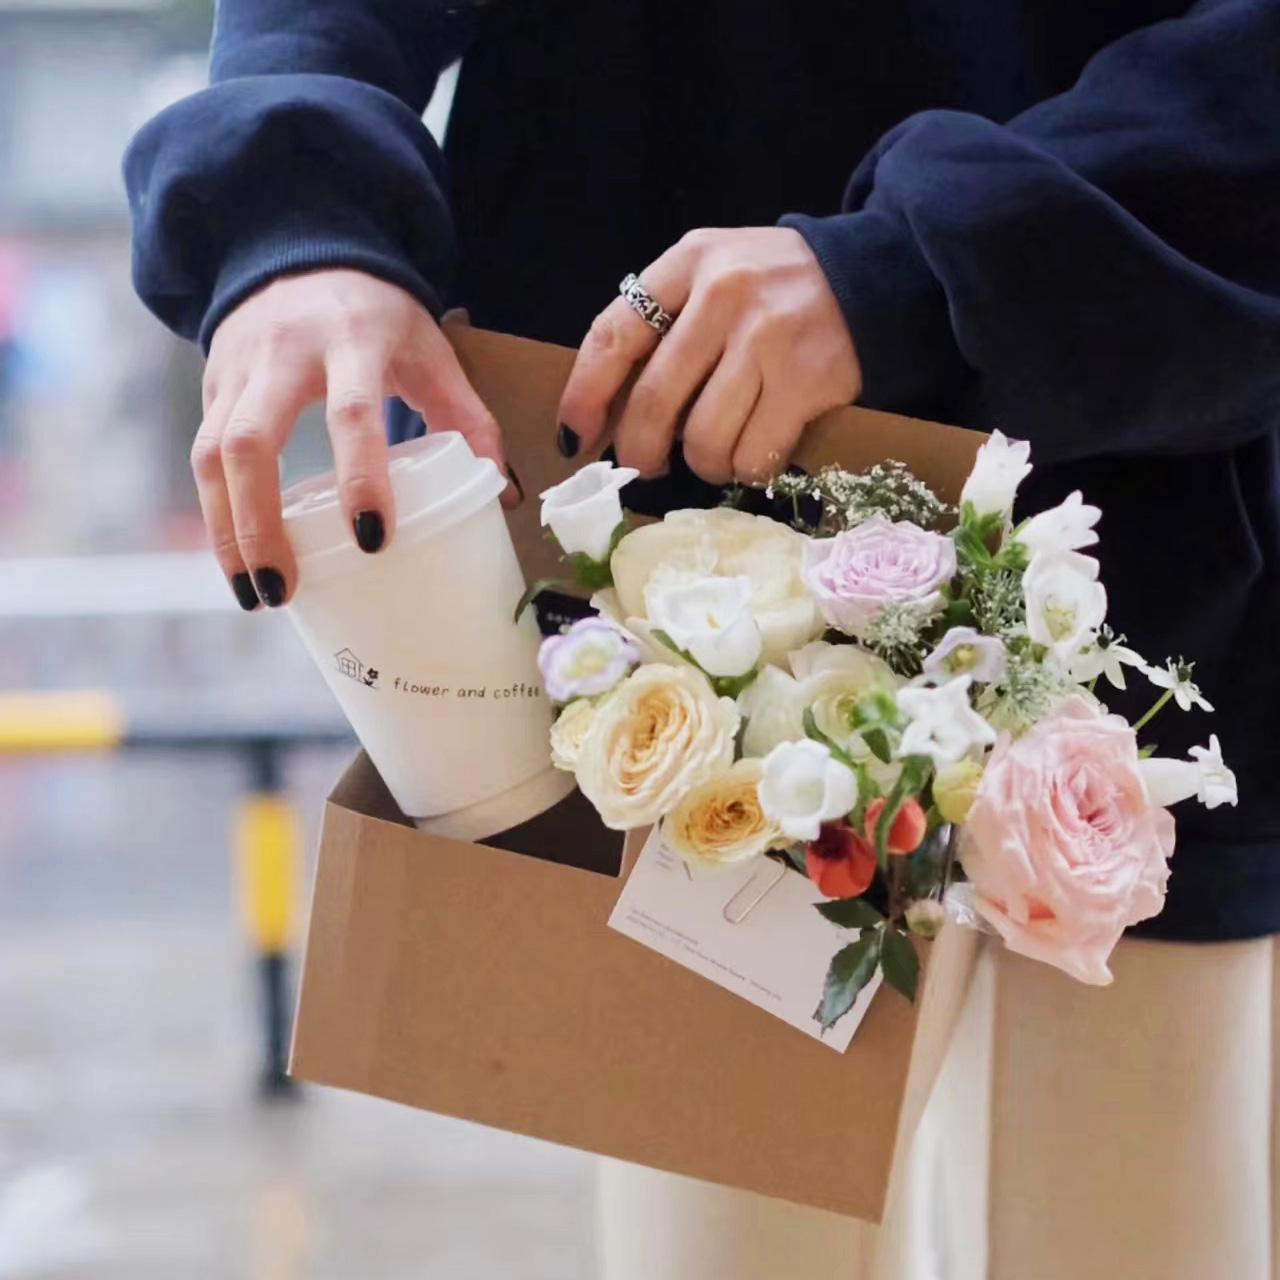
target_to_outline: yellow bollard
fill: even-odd
[[[124,741],[126,733],[125,712],[118,699],[107,691],[12,692],[0,693],[0,753],[97,750],[114,748]]]
[[[293,939],[301,857],[301,826],[292,808],[280,793],[259,790],[250,794],[242,803],[235,824],[235,850],[237,862],[241,916],[246,932],[258,952],[265,1034],[265,1060],[261,1082],[264,1093],[271,1098],[292,1093],[294,1085],[286,1072],[291,1019],[288,950]],[[274,781],[275,767],[272,754],[268,749],[258,763],[267,776],[262,781]]]
[[[300,824],[290,804],[278,794],[253,793],[242,802],[236,820],[235,845],[237,853],[241,914],[248,936],[261,954],[284,953],[291,944],[298,887],[298,867],[301,844]]]

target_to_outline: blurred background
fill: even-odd
[[[327,692],[283,617],[241,615],[204,546],[186,455],[199,421],[201,360],[148,316],[130,289],[127,214],[118,167],[128,137],[150,114],[204,84],[212,4],[194,0],[0,0],[0,1280],[409,1280],[584,1280],[592,1272],[590,1181],[584,1156],[331,1090],[289,1093],[279,1075],[306,888],[305,868],[291,883],[270,866],[309,858],[326,792],[353,751]],[[305,422],[285,464],[294,475],[328,465],[322,431]],[[427,117],[438,130],[447,117],[448,81]],[[286,904],[259,903],[264,877]]]

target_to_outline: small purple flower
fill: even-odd
[[[998,680],[1004,673],[1006,662],[1005,648],[999,638],[983,635],[971,627],[954,627],[948,630],[932,653],[924,660],[923,669],[926,674],[945,676],[969,675],[974,682],[989,683]]]
[[[537,659],[549,694],[554,702],[566,703],[576,698],[598,696],[611,690],[640,659],[639,651],[629,638],[609,622],[595,615],[578,621],[565,632],[544,639]]]

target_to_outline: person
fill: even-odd
[[[1000,999],[1030,1011],[1000,1043],[996,1079],[1017,1079],[1016,1104],[996,1088],[993,1147],[992,1276],[1262,1276],[1266,1271],[1270,1086],[1236,1055],[1269,1028],[1270,936],[1280,930],[1280,792],[1273,783],[1280,672],[1272,658],[1280,616],[1280,0],[814,0],[810,4],[653,0],[451,0],[221,0],[208,89],[172,106],[140,130],[126,157],[138,292],[163,322],[207,349],[203,422],[192,452],[197,486],[215,552],[244,608],[286,603],[297,575],[281,521],[276,459],[302,406],[323,397],[344,506],[359,546],[374,554],[394,536],[382,403],[389,395],[505,466],[498,427],[468,385],[438,324],[446,308],[461,302],[477,324],[582,347],[564,396],[557,446],[586,457],[612,438],[619,458],[653,476],[671,459],[708,481],[759,481],[782,465],[808,419],[850,401],[1030,439],[1036,464],[1027,510],[1081,489],[1107,513],[1102,558],[1115,623],[1139,651],[1190,656],[1241,784],[1237,810],[1181,814],[1167,909],[1119,950],[1117,993],[1062,993],[1051,977],[1006,967]],[[420,120],[442,69],[465,53],[443,153]],[[1179,755],[1205,731],[1194,715],[1170,726],[1161,753]],[[1107,1149],[1107,1177],[1092,1176],[1090,1149],[1115,1131],[1133,1140]],[[1118,1117],[1105,1101],[1119,1079],[1145,1086],[1119,1090],[1138,1110]],[[614,282],[631,271],[639,278],[601,309]],[[392,436],[422,425],[397,409]]]

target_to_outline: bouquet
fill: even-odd
[[[673,511],[660,523],[628,528],[620,494],[637,472],[597,461],[543,495],[542,519],[593,596],[594,615],[545,640],[538,657],[549,695],[560,708],[550,739],[554,763],[571,772],[608,827],[623,830],[660,824],[666,847],[692,864],[724,866],[764,857],[782,858],[824,895],[817,909],[851,937],[832,959],[815,1016],[825,1029],[836,1024],[877,972],[908,1000],[914,998],[919,965],[912,935],[930,940],[949,916],[983,923],[1016,952],[1052,964],[1085,983],[1109,983],[1108,956],[1126,928],[1162,910],[1176,826],[1167,806],[1194,796],[1209,807],[1236,802],[1236,785],[1214,735],[1186,761],[1155,757],[1140,735],[1166,705],[1210,711],[1185,660],[1151,666],[1106,625],[1107,597],[1091,547],[1100,513],[1076,492],[1058,506],[1015,524],[1011,515],[1018,486],[1030,471],[1030,445],[993,434],[980,450],[956,511],[900,463],[779,476],[769,495],[790,502],[790,524],[732,508]],[[1132,724],[1103,705],[1106,684],[1123,689],[1131,677],[1155,686],[1151,709]]]

